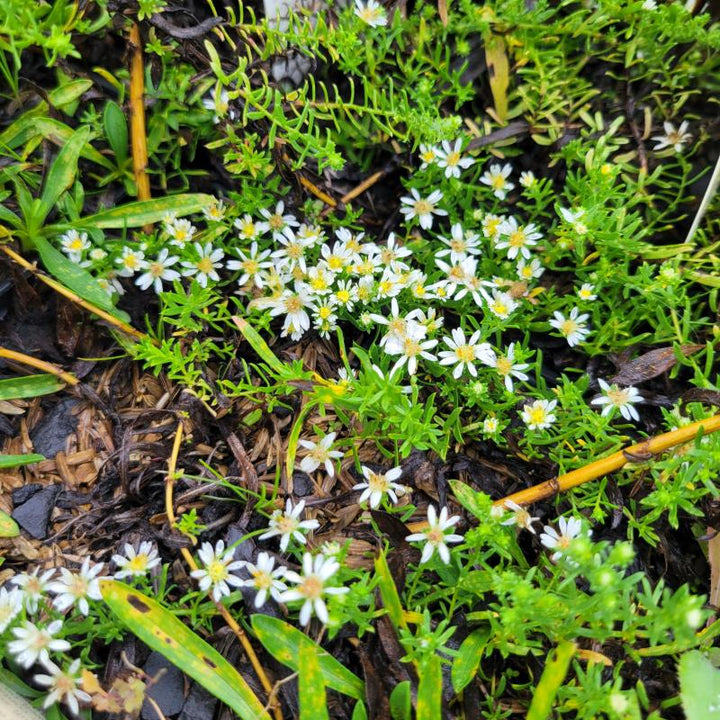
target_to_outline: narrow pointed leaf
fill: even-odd
[[[460,693],[474,678],[490,636],[490,628],[477,628],[461,644],[452,666],[451,674],[452,684],[456,692]]]
[[[36,463],[45,460],[45,456],[33,453],[31,454],[18,454],[10,455],[0,454],[0,469],[6,469]]]
[[[104,600],[112,612],[141,640],[151,648],[164,656],[186,674],[227,705],[244,720],[270,720],[270,717],[244,679],[224,657],[157,602],[124,583],[112,580],[102,580],[99,585]]]
[[[404,628],[407,626],[403,613],[403,609],[400,597],[390,571],[384,551],[375,559],[375,570],[378,580],[378,584],[383,604],[388,613],[393,624],[397,628]]]
[[[305,643],[300,646],[299,653],[299,679],[298,684],[299,690],[300,720],[325,720],[329,717],[327,711],[325,686],[321,669],[318,660],[316,648],[309,644]]]
[[[29,398],[50,394],[58,391],[64,387],[64,383],[55,376],[51,374],[38,374],[33,375],[0,380],[0,400],[9,400]]]
[[[506,121],[508,109],[508,100],[507,93],[509,82],[509,63],[506,50],[505,40],[499,35],[492,35],[486,39],[485,52],[491,90],[493,96],[495,113],[502,124]]]
[[[436,720],[443,716],[442,707],[442,682],[441,661],[437,655],[432,655],[421,667],[419,671],[420,676],[418,688],[416,714],[417,720]]]
[[[121,206],[102,211],[96,214],[81,219],[77,224],[83,227],[105,229],[119,229],[142,226],[160,221],[169,213],[174,213],[177,217],[199,212],[216,200],[212,196],[199,193],[194,194],[181,194],[160,198],[129,203]]]
[[[534,694],[527,716],[527,720],[545,720],[551,716],[552,708],[558,691],[564,680],[570,665],[571,660],[576,650],[576,646],[572,642],[562,641],[552,653],[547,661],[541,677]]]

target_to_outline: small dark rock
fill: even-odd
[[[72,410],[77,404],[77,400],[65,399],[55,404],[48,413],[34,428],[30,434],[35,452],[39,453],[50,459],[54,458],[57,453],[65,449],[67,437],[77,428],[77,420],[72,414]]]
[[[297,472],[293,474],[293,494],[299,497],[305,497],[311,495],[314,491],[313,483],[310,477],[304,472]]]
[[[23,486],[12,491],[12,496],[13,506],[17,508],[20,505],[26,502],[34,495],[45,487],[48,486],[38,483],[31,483]]]
[[[61,489],[59,485],[46,486],[36,485],[30,485],[13,493],[13,500],[15,508],[12,514],[13,519],[27,532],[33,537],[41,540],[47,537],[51,514],[54,508],[56,498]],[[24,498],[24,502],[18,503],[16,496]],[[27,492],[32,487],[33,491]]]
[[[182,672],[159,653],[152,652],[142,670],[151,677],[156,677],[160,671],[164,670],[158,681],[149,687],[147,695],[153,699],[166,717],[178,714],[182,709],[185,702],[184,691],[184,681]],[[141,711],[141,717],[145,720],[157,720],[157,713],[150,703],[146,700],[143,704]]]
[[[213,696],[197,683],[193,684],[178,720],[212,720],[218,701]]]

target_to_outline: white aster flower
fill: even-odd
[[[559,520],[560,533],[550,526],[545,526],[544,531],[540,536],[541,543],[547,548],[557,550],[551,557],[552,561],[557,561],[568,549],[573,539],[577,538],[581,534],[582,528],[582,523],[580,519],[573,517],[567,519],[562,516]]]
[[[504,224],[506,217],[489,213],[484,216],[482,222],[482,229],[484,237],[493,240],[497,239],[502,225]]]
[[[358,286],[349,280],[340,280],[337,283],[332,296],[338,306],[344,307],[347,311],[351,311],[358,300]]]
[[[633,403],[643,402],[644,398],[640,394],[636,387],[630,386],[622,388],[615,384],[610,385],[604,379],[599,379],[598,381],[603,392],[601,396],[594,398],[590,403],[594,405],[604,405],[602,412],[603,417],[609,414],[616,408],[619,409],[622,417],[629,421],[631,420],[640,421],[639,412],[633,407]]]
[[[260,214],[266,218],[267,224],[273,235],[273,239],[278,239],[283,236],[283,233],[286,228],[298,227],[299,224],[295,216],[291,214],[285,214],[285,208],[284,201],[280,200],[277,204],[274,211],[264,208],[260,210]]]
[[[294,583],[298,586],[286,591],[281,596],[282,602],[290,602],[298,600],[304,600],[299,617],[300,625],[307,625],[314,613],[320,621],[326,624],[329,619],[326,605],[323,599],[323,594],[337,595],[349,592],[349,588],[339,587],[327,587],[326,583],[340,568],[339,563],[333,558],[327,558],[320,554],[313,558],[311,554],[306,552],[303,557],[302,567],[303,575],[288,570],[285,575],[285,580]]]
[[[197,259],[190,261],[184,261],[180,264],[185,268],[181,274],[186,277],[193,277],[198,284],[203,288],[207,287],[208,280],[212,280],[217,283],[220,279],[217,270],[223,267],[222,261],[225,253],[222,249],[218,248],[213,249],[212,244],[208,241],[204,246],[196,242],[193,246],[197,255]]]
[[[572,347],[585,341],[590,332],[585,323],[590,316],[586,314],[579,315],[579,309],[575,306],[567,317],[558,311],[553,312],[555,318],[548,322],[552,327],[559,331],[562,336],[566,338],[568,345]]]
[[[439,148],[425,144],[421,144],[419,148],[419,156],[422,162],[420,169],[424,169],[429,166],[436,163],[439,155]]]
[[[421,564],[427,562],[437,550],[443,563],[448,564],[450,560],[450,555],[447,543],[458,543],[463,541],[463,536],[456,534],[446,534],[446,531],[455,526],[460,520],[459,516],[448,516],[448,509],[443,507],[438,518],[435,506],[429,505],[427,511],[428,528],[422,532],[411,534],[405,538],[407,542],[425,542],[420,562]]]
[[[489,170],[484,173],[480,178],[480,182],[490,187],[493,191],[494,196],[500,200],[504,200],[509,192],[516,186],[507,180],[512,171],[512,167],[508,162],[502,166],[498,164],[492,164]]]
[[[391,232],[388,236],[387,240],[384,246],[375,246],[380,259],[381,266],[388,268],[395,272],[408,271],[409,267],[407,263],[403,262],[403,258],[411,257],[413,251],[397,242],[395,234]]]
[[[112,556],[112,560],[120,570],[115,572],[113,577],[118,580],[129,577],[143,577],[152,569],[161,563],[157,549],[151,541],[142,541],[137,551],[130,543],[125,543],[124,548],[124,555],[116,554]]]
[[[586,225],[582,220],[586,213],[585,208],[580,208],[572,210],[562,207],[560,207],[558,211],[563,220],[570,225],[575,233],[579,235],[585,235],[589,231]]]
[[[462,140],[458,138],[453,145],[448,141],[442,141],[442,149],[437,152],[437,165],[445,170],[445,176],[448,178],[452,177],[459,178],[461,174],[461,169],[465,169],[474,164],[475,160],[470,157],[463,157],[461,153],[462,149]]]
[[[524,171],[521,172],[519,181],[521,186],[525,188],[529,188],[533,186],[537,183],[537,179],[532,171]]]
[[[507,292],[492,290],[492,296],[483,291],[483,295],[486,301],[488,309],[495,316],[502,320],[507,319],[518,306],[518,302]]]
[[[403,340],[399,358],[396,362],[391,371],[393,373],[407,363],[409,375],[414,375],[417,370],[418,356],[432,362],[437,360],[436,356],[428,351],[432,349],[439,343],[436,339],[424,340],[417,340],[411,337],[406,336]]]
[[[246,214],[234,221],[234,226],[238,229],[240,238],[244,241],[250,241],[255,240],[269,230],[269,224],[266,222],[259,222],[253,219],[251,215]]]
[[[506,354],[495,355],[493,352],[492,362],[488,363],[490,366],[495,368],[498,373],[504,380],[505,386],[508,392],[513,392],[513,377],[524,382],[528,380],[528,375],[522,371],[528,368],[529,364],[515,362],[515,343],[511,343],[508,348]]]
[[[493,435],[498,432],[499,428],[499,422],[496,416],[489,416],[484,419],[483,424],[483,432],[488,435]]]
[[[644,0],[642,7],[643,10],[653,10],[657,9],[657,5],[656,0]]]
[[[79,702],[91,702],[91,696],[86,692],[80,689],[81,680],[80,667],[80,659],[78,658],[71,663],[67,670],[63,670],[51,661],[44,663],[50,674],[39,674],[34,676],[34,682],[49,689],[49,691],[42,706],[46,709],[58,702],[65,703],[73,715],[77,715],[79,711]]]
[[[300,544],[306,544],[307,540],[304,533],[318,528],[320,524],[316,519],[308,520],[298,520],[305,506],[305,501],[301,500],[294,508],[291,500],[287,498],[285,511],[277,509],[272,514],[269,521],[269,530],[259,536],[260,541],[280,535],[280,550],[285,553],[291,538]]]
[[[556,416],[553,412],[557,405],[557,400],[553,400],[549,401],[542,398],[524,406],[521,415],[522,419],[526,424],[530,430],[539,430],[548,428],[557,420]]]
[[[662,150],[668,147],[672,147],[676,153],[682,152],[685,144],[692,140],[692,135],[687,132],[688,128],[688,121],[683,121],[677,129],[672,123],[666,121],[663,124],[665,134],[653,137],[652,140],[656,142],[655,150]]]
[[[540,262],[538,258],[534,258],[528,263],[525,258],[521,258],[517,266],[517,274],[520,279],[524,281],[527,281],[541,277],[545,270]]]
[[[275,601],[280,601],[282,591],[287,589],[286,584],[280,580],[285,574],[288,568],[281,566],[274,568],[275,559],[265,551],[258,554],[256,565],[246,561],[244,566],[251,576],[250,578],[242,581],[241,586],[255,588],[256,592],[254,603],[255,608],[260,609],[265,603],[269,594]]]
[[[0,588],[0,635],[4,632],[8,626],[22,610],[24,595],[23,591],[17,589],[13,589],[9,591],[5,588]],[[37,609],[37,601],[34,608]],[[12,580],[17,581],[17,577]]]
[[[401,354],[404,344],[404,340],[408,337],[415,340],[422,340],[426,334],[426,328],[418,322],[421,310],[415,309],[405,315],[401,315],[397,301],[394,297],[391,301],[391,312],[389,316],[374,314],[370,314],[370,319],[378,324],[387,326],[387,332],[381,339],[379,343],[380,347],[384,347],[389,354]]]
[[[507,500],[504,504],[505,509],[513,514],[501,523],[503,525],[509,525],[513,524],[519,527],[529,530],[531,533],[536,534],[536,531],[533,526],[533,522],[538,521],[539,517],[532,517],[528,511],[518,504],[511,500]]]
[[[308,473],[314,472],[319,467],[323,465],[329,476],[334,477],[335,470],[333,460],[342,458],[344,453],[339,451],[335,451],[331,449],[336,436],[336,432],[331,432],[326,435],[317,442],[305,440],[299,440],[298,444],[308,451],[301,463],[300,467],[303,472]]]
[[[290,273],[297,267],[305,274],[307,271],[307,267],[305,254],[308,248],[312,246],[314,241],[307,237],[303,237],[293,231],[290,227],[286,227],[280,236],[274,238],[276,243],[280,243],[281,247],[273,252],[271,257],[277,261],[277,268]]]
[[[213,121],[217,125],[226,115],[232,120],[235,116],[235,112],[229,108],[229,97],[227,91],[216,87],[210,96],[202,100],[203,108],[214,112]]]
[[[223,220],[225,216],[226,210],[225,203],[216,199],[214,201],[202,209],[203,214],[206,219],[211,222],[218,222]]]
[[[586,301],[591,301],[597,298],[594,285],[589,283],[583,283],[577,292],[579,299]]]
[[[459,263],[466,259],[468,255],[479,255],[481,251],[479,245],[479,236],[475,233],[465,231],[460,223],[454,223],[451,228],[451,239],[443,237],[439,238],[447,247],[436,253],[435,258],[444,257],[448,255],[451,263]]]
[[[312,306],[312,299],[306,284],[297,283],[294,291],[288,289],[284,290],[280,296],[273,301],[270,312],[271,316],[285,315],[283,326],[283,335],[290,335],[293,340],[298,340],[310,327],[310,318],[306,309]]]
[[[210,590],[214,601],[219,602],[223,596],[230,595],[231,591],[230,585],[238,587],[244,583],[239,577],[230,571],[244,567],[244,561],[234,561],[234,549],[225,549],[224,541],[218,540],[214,548],[208,541],[203,543],[198,555],[204,567],[194,570],[189,574],[198,581],[199,588],[206,592]]]
[[[240,271],[241,274],[237,281],[239,286],[243,286],[250,281],[259,289],[264,288],[264,276],[263,271],[271,268],[273,264],[269,259],[272,250],[268,249],[259,252],[257,242],[253,241],[247,254],[238,248],[235,251],[239,259],[231,259],[226,264],[227,269],[233,271]]]
[[[90,560],[86,557],[78,573],[73,573],[65,568],[60,568],[61,576],[59,580],[48,583],[48,590],[56,594],[52,604],[58,611],[63,612],[75,605],[80,613],[87,616],[89,612],[88,599],[101,601],[102,597],[99,586],[99,576],[103,568],[103,563],[99,563],[90,568]]]
[[[131,277],[138,271],[146,268],[148,264],[145,260],[144,251],[126,246],[122,248],[122,255],[115,259],[115,263],[121,267],[117,274],[122,277]]]
[[[395,467],[383,473],[377,473],[366,466],[362,466],[362,473],[366,480],[353,486],[353,490],[363,490],[357,502],[361,504],[369,499],[369,506],[374,509],[380,506],[383,499],[386,495],[391,499],[393,503],[398,503],[398,494],[402,495],[405,490],[404,486],[395,482],[401,475],[402,471],[401,467]]]
[[[80,262],[83,252],[91,248],[91,243],[89,242],[87,233],[71,229],[60,237],[60,242],[63,252],[74,262]]]
[[[384,26],[387,25],[387,17],[384,8],[375,0],[355,0],[355,15],[368,25],[372,27]]]
[[[530,247],[536,245],[538,240],[542,238],[541,233],[537,232],[537,227],[532,223],[525,226],[520,226],[514,217],[510,217],[500,226],[499,230],[500,240],[496,241],[495,245],[496,249],[507,249],[507,257],[512,260],[516,258],[519,254],[526,259],[530,259]]]
[[[341,241],[336,241],[331,248],[330,244],[325,243],[320,247],[322,260],[325,264],[325,266],[331,273],[339,273],[345,270],[353,263],[355,254]]]
[[[442,216],[446,216],[447,212],[441,208],[437,208],[436,204],[442,199],[443,195],[441,191],[437,190],[433,191],[427,198],[423,199],[415,188],[410,188],[411,196],[407,196],[401,197],[401,203],[405,206],[400,208],[400,212],[405,216],[405,221],[408,222],[413,218],[417,217],[421,227],[426,230],[431,228],[433,223],[433,215]]]
[[[183,249],[193,239],[196,229],[188,219],[174,219],[172,222],[165,225],[165,230],[171,236],[170,244]]]
[[[33,623],[28,621],[20,627],[13,628],[12,632],[16,639],[7,643],[7,649],[21,667],[30,669],[38,660],[45,665],[50,661],[49,652],[66,652],[72,647],[68,641],[53,637],[62,629],[62,620],[56,620],[43,627],[39,627]]]
[[[471,337],[466,341],[464,333],[461,328],[456,328],[451,332],[452,337],[444,337],[443,342],[451,349],[439,351],[440,365],[455,365],[453,372],[453,377],[458,380],[466,368],[473,377],[477,377],[477,371],[475,367],[475,362],[480,361],[487,365],[491,364],[495,356],[489,343],[479,343],[481,334],[480,330],[475,331]]]
[[[154,261],[146,262],[144,269],[147,271],[141,275],[136,279],[135,284],[143,290],[153,287],[154,291],[158,294],[163,291],[163,281],[171,282],[180,278],[180,273],[171,267],[179,260],[178,256],[169,256],[169,252],[167,248],[162,248]]]
[[[32,573],[26,572],[14,577],[11,582],[19,587],[26,608],[28,613],[34,614],[38,609],[39,602],[45,599],[49,588],[49,582],[55,573],[55,569],[50,569],[41,574],[38,567]],[[4,629],[2,626],[2,613],[0,613],[0,633]]]

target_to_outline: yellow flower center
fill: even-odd
[[[282,216],[278,214],[274,214],[269,217],[268,224],[272,230],[277,230],[281,229],[284,225],[284,221]]]
[[[500,174],[496,174],[491,177],[491,187],[496,190],[499,190],[505,187],[506,181],[504,176]]]
[[[303,309],[303,304],[301,300],[296,296],[290,296],[286,301],[285,305],[287,313],[293,313],[298,312]]]
[[[130,559],[126,566],[128,570],[135,571],[144,571],[146,570],[149,559],[147,555],[143,553],[141,553]]]
[[[509,242],[510,246],[515,247],[521,247],[526,243],[526,238],[524,230],[520,229],[511,233],[509,237]]]
[[[208,274],[214,270],[213,261],[208,257],[202,257],[196,264],[197,269],[204,274]]]
[[[560,331],[565,337],[569,336],[578,330],[578,326],[577,322],[569,318],[561,324]]]
[[[305,597],[312,600],[318,599],[322,596],[323,585],[322,580],[314,575],[305,578],[299,589],[300,593]]]
[[[536,425],[543,424],[546,420],[546,410],[541,406],[531,408],[529,412],[530,424]]]
[[[207,567],[207,572],[209,577],[213,583],[217,583],[227,578],[229,573],[225,564],[215,558]]]
[[[496,368],[499,374],[503,376],[507,376],[511,371],[513,367],[513,363],[506,357],[501,356],[497,360],[496,364]]]
[[[350,300],[350,292],[344,289],[336,291],[336,296],[339,301],[344,304]]]
[[[460,362],[467,363],[472,363],[475,359],[475,348],[471,345],[466,344],[458,346],[455,352],[456,356]]]
[[[420,200],[415,203],[414,208],[416,215],[423,215],[431,213],[434,208],[433,204],[425,200]]]
[[[447,155],[446,162],[447,165],[452,167],[458,164],[461,158],[460,153],[453,151]]]

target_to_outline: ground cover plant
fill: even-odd
[[[720,36],[716,5],[688,2],[361,2],[294,8],[279,19],[257,3],[1,2],[0,209],[0,434],[0,701],[54,717],[305,718],[720,718],[717,608],[720,598],[718,333],[717,96]]]

